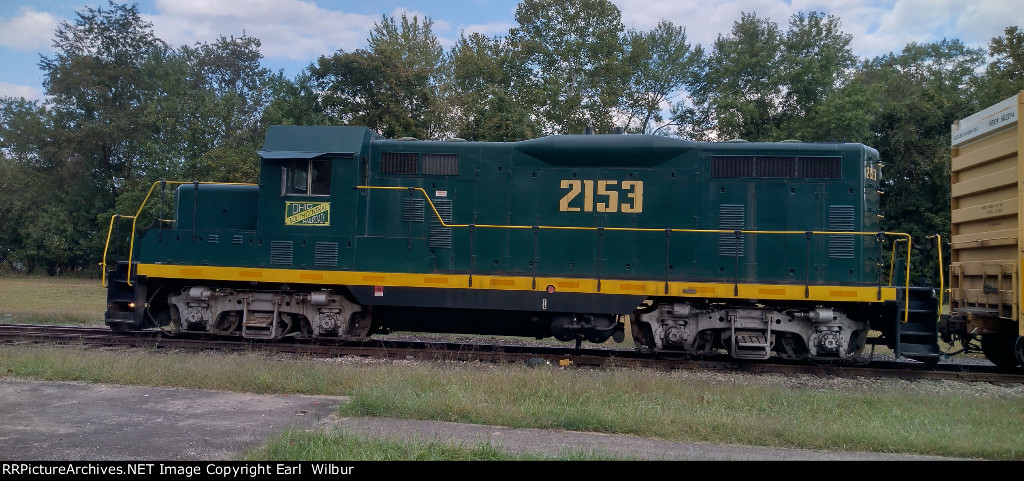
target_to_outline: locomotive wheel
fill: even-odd
[[[635,312],[629,319],[630,328],[635,347],[638,352],[652,352],[657,348],[651,328],[648,324],[636,322],[637,316]]]
[[[1011,368],[1017,366],[1019,362],[1018,357],[1018,352],[1016,347],[1018,336],[1004,333],[989,333],[981,335],[981,344],[982,350],[986,358],[997,366],[1003,368]]]

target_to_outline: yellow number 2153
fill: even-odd
[[[562,189],[568,189],[559,202],[559,210],[565,212],[606,212],[641,213],[643,208],[643,181],[622,181],[620,186],[617,180],[595,180],[562,179],[560,185]],[[574,202],[581,193],[583,194],[582,205],[578,202]],[[620,194],[629,201],[619,203]]]

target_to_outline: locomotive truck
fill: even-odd
[[[516,142],[385,139],[366,128],[351,126],[271,126],[260,153],[258,185],[156,182],[147,200],[173,187],[173,210],[156,212],[154,226],[142,232],[135,226],[144,211],[111,219],[111,231],[126,219],[132,221],[127,254],[110,263],[104,253],[104,282],[109,291],[105,323],[115,330],[163,328],[265,340],[322,338],[352,340],[398,331],[519,336],[582,343],[623,342],[627,325],[636,349],[668,355],[726,354],[745,360],[859,361],[868,345],[885,344],[899,355],[930,363],[938,362],[938,297],[937,289],[908,286],[909,267],[890,263],[896,254],[909,259],[913,240],[906,234],[879,231],[881,162],[877,150],[856,143],[748,142],[695,142],[661,136],[616,134],[557,135]]]

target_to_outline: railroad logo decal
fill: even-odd
[[[285,209],[285,225],[297,225],[326,226],[330,226],[330,202],[286,202]]]
[[[559,211],[566,212],[602,212],[643,213],[643,181],[624,181],[620,182],[615,180],[597,180],[595,194],[595,180],[564,179],[560,183],[560,187],[568,190],[559,201]],[[582,200],[576,199],[583,193]]]

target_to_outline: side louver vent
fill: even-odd
[[[452,229],[449,227],[444,227],[438,220],[436,216],[431,215],[429,247],[434,248],[451,248],[452,242]],[[433,200],[434,206],[445,223],[452,223],[452,200]]]
[[[381,170],[382,174],[399,175],[418,174],[418,162],[419,154],[415,153],[406,153],[384,152],[381,158]]]
[[[293,241],[271,241],[270,265],[292,265],[293,261]]]
[[[403,222],[424,222],[424,200],[421,198],[407,198],[403,199]]]
[[[853,206],[845,205],[831,205],[829,208],[829,231],[854,231],[854,223],[855,211]],[[833,258],[850,259],[854,258],[854,235],[829,235],[829,257]]]
[[[215,234],[209,234],[207,238],[207,242],[211,244],[218,244],[219,242],[219,235]]]
[[[711,156],[711,177],[766,178],[841,179],[841,157],[806,157],[784,156]]]
[[[236,245],[242,245],[243,243],[243,237],[240,235],[234,235],[232,239],[232,243]]]
[[[458,175],[459,169],[459,154],[424,154],[422,159],[423,163],[423,174],[428,175]]]
[[[724,230],[741,230],[745,228],[745,205],[724,204],[720,206],[719,217],[719,229]],[[745,239],[742,235],[737,238],[734,233],[724,234],[719,234],[718,250],[720,255],[725,256],[736,257],[745,255]]]
[[[332,267],[336,267],[338,264],[338,243],[330,242],[315,242],[314,260],[315,266]]]

